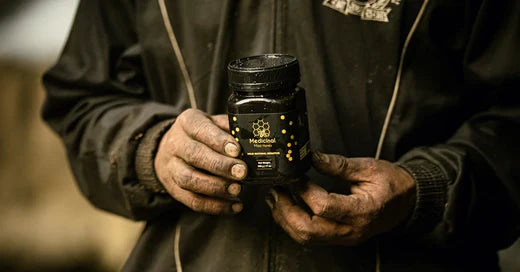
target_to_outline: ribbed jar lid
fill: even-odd
[[[232,61],[228,66],[228,84],[232,91],[268,91],[288,87],[297,84],[300,80],[300,73],[298,60],[294,56],[283,54],[266,54],[262,55],[254,56],[239,59]]]

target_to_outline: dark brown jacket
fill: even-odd
[[[70,37],[59,61],[43,78],[48,93],[42,116],[63,139],[80,190],[96,207],[137,220],[148,220],[148,225],[125,267],[125,271],[247,271],[374,271],[376,259],[375,240],[379,240],[382,271],[492,271],[497,269],[496,249],[508,246],[519,234],[520,176],[518,169],[520,149],[520,2],[515,0],[496,1],[480,0],[325,1],[341,10],[341,2],[360,5],[363,9],[359,15],[342,13],[323,5],[321,0],[165,0],[166,13],[161,13],[160,1],[87,0],[81,2]],[[398,161],[416,177],[418,198],[414,214],[407,226],[376,238],[359,247],[303,246],[296,243],[274,224],[263,200],[264,187],[246,187],[242,195],[246,209],[237,217],[218,217],[193,213],[166,196],[146,191],[136,177],[138,173],[154,178],[152,164],[154,151],[162,131],[190,104],[185,77],[166,28],[170,23],[195,90],[196,107],[211,114],[224,113],[228,94],[225,72],[226,63],[235,58],[270,52],[294,54],[301,62],[302,86],[306,88],[313,149],[354,157],[375,155],[385,119],[389,117],[388,130],[381,149],[381,159]],[[330,190],[342,189],[337,184],[311,171],[309,175]],[[388,22],[366,21],[374,11],[388,14]],[[388,115],[389,102],[395,93],[396,101],[392,114]],[[367,9],[366,2],[381,4],[373,10]]]

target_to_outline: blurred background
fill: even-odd
[[[131,250],[142,228],[142,224],[133,222],[95,209],[81,195],[74,182],[66,161],[64,148],[54,133],[40,120],[39,113],[44,96],[40,80],[41,75],[56,59],[66,39],[79,0],[0,0],[0,204],[0,271],[118,271]]]
[[[133,222],[95,209],[82,197],[76,187],[66,161],[64,150],[59,140],[40,119],[39,112],[44,96],[40,81],[41,74],[56,60],[66,38],[79,0],[1,0],[0,5],[0,189],[0,263],[0,271],[119,271],[143,227],[142,223]],[[518,242],[509,249],[500,252],[502,269],[507,272],[520,271],[520,243]]]

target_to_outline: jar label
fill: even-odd
[[[241,159],[245,161],[249,168],[248,179],[257,181],[263,179],[278,179],[284,177],[300,175],[307,169],[307,164],[309,163],[308,156],[310,149],[306,115],[298,115],[298,111],[291,111],[282,113],[252,114],[229,114],[229,120],[231,133],[237,142],[241,145],[242,149]]]

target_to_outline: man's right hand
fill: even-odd
[[[178,116],[175,122],[166,134],[162,138],[154,162],[155,171],[160,181],[173,198],[195,211],[210,214],[236,214],[243,210],[243,205],[237,197],[241,190],[241,185],[236,182],[244,179],[247,174],[247,165],[237,158],[241,151],[239,145],[229,133],[229,123],[227,115],[220,115],[210,116],[198,110],[188,109]]]

